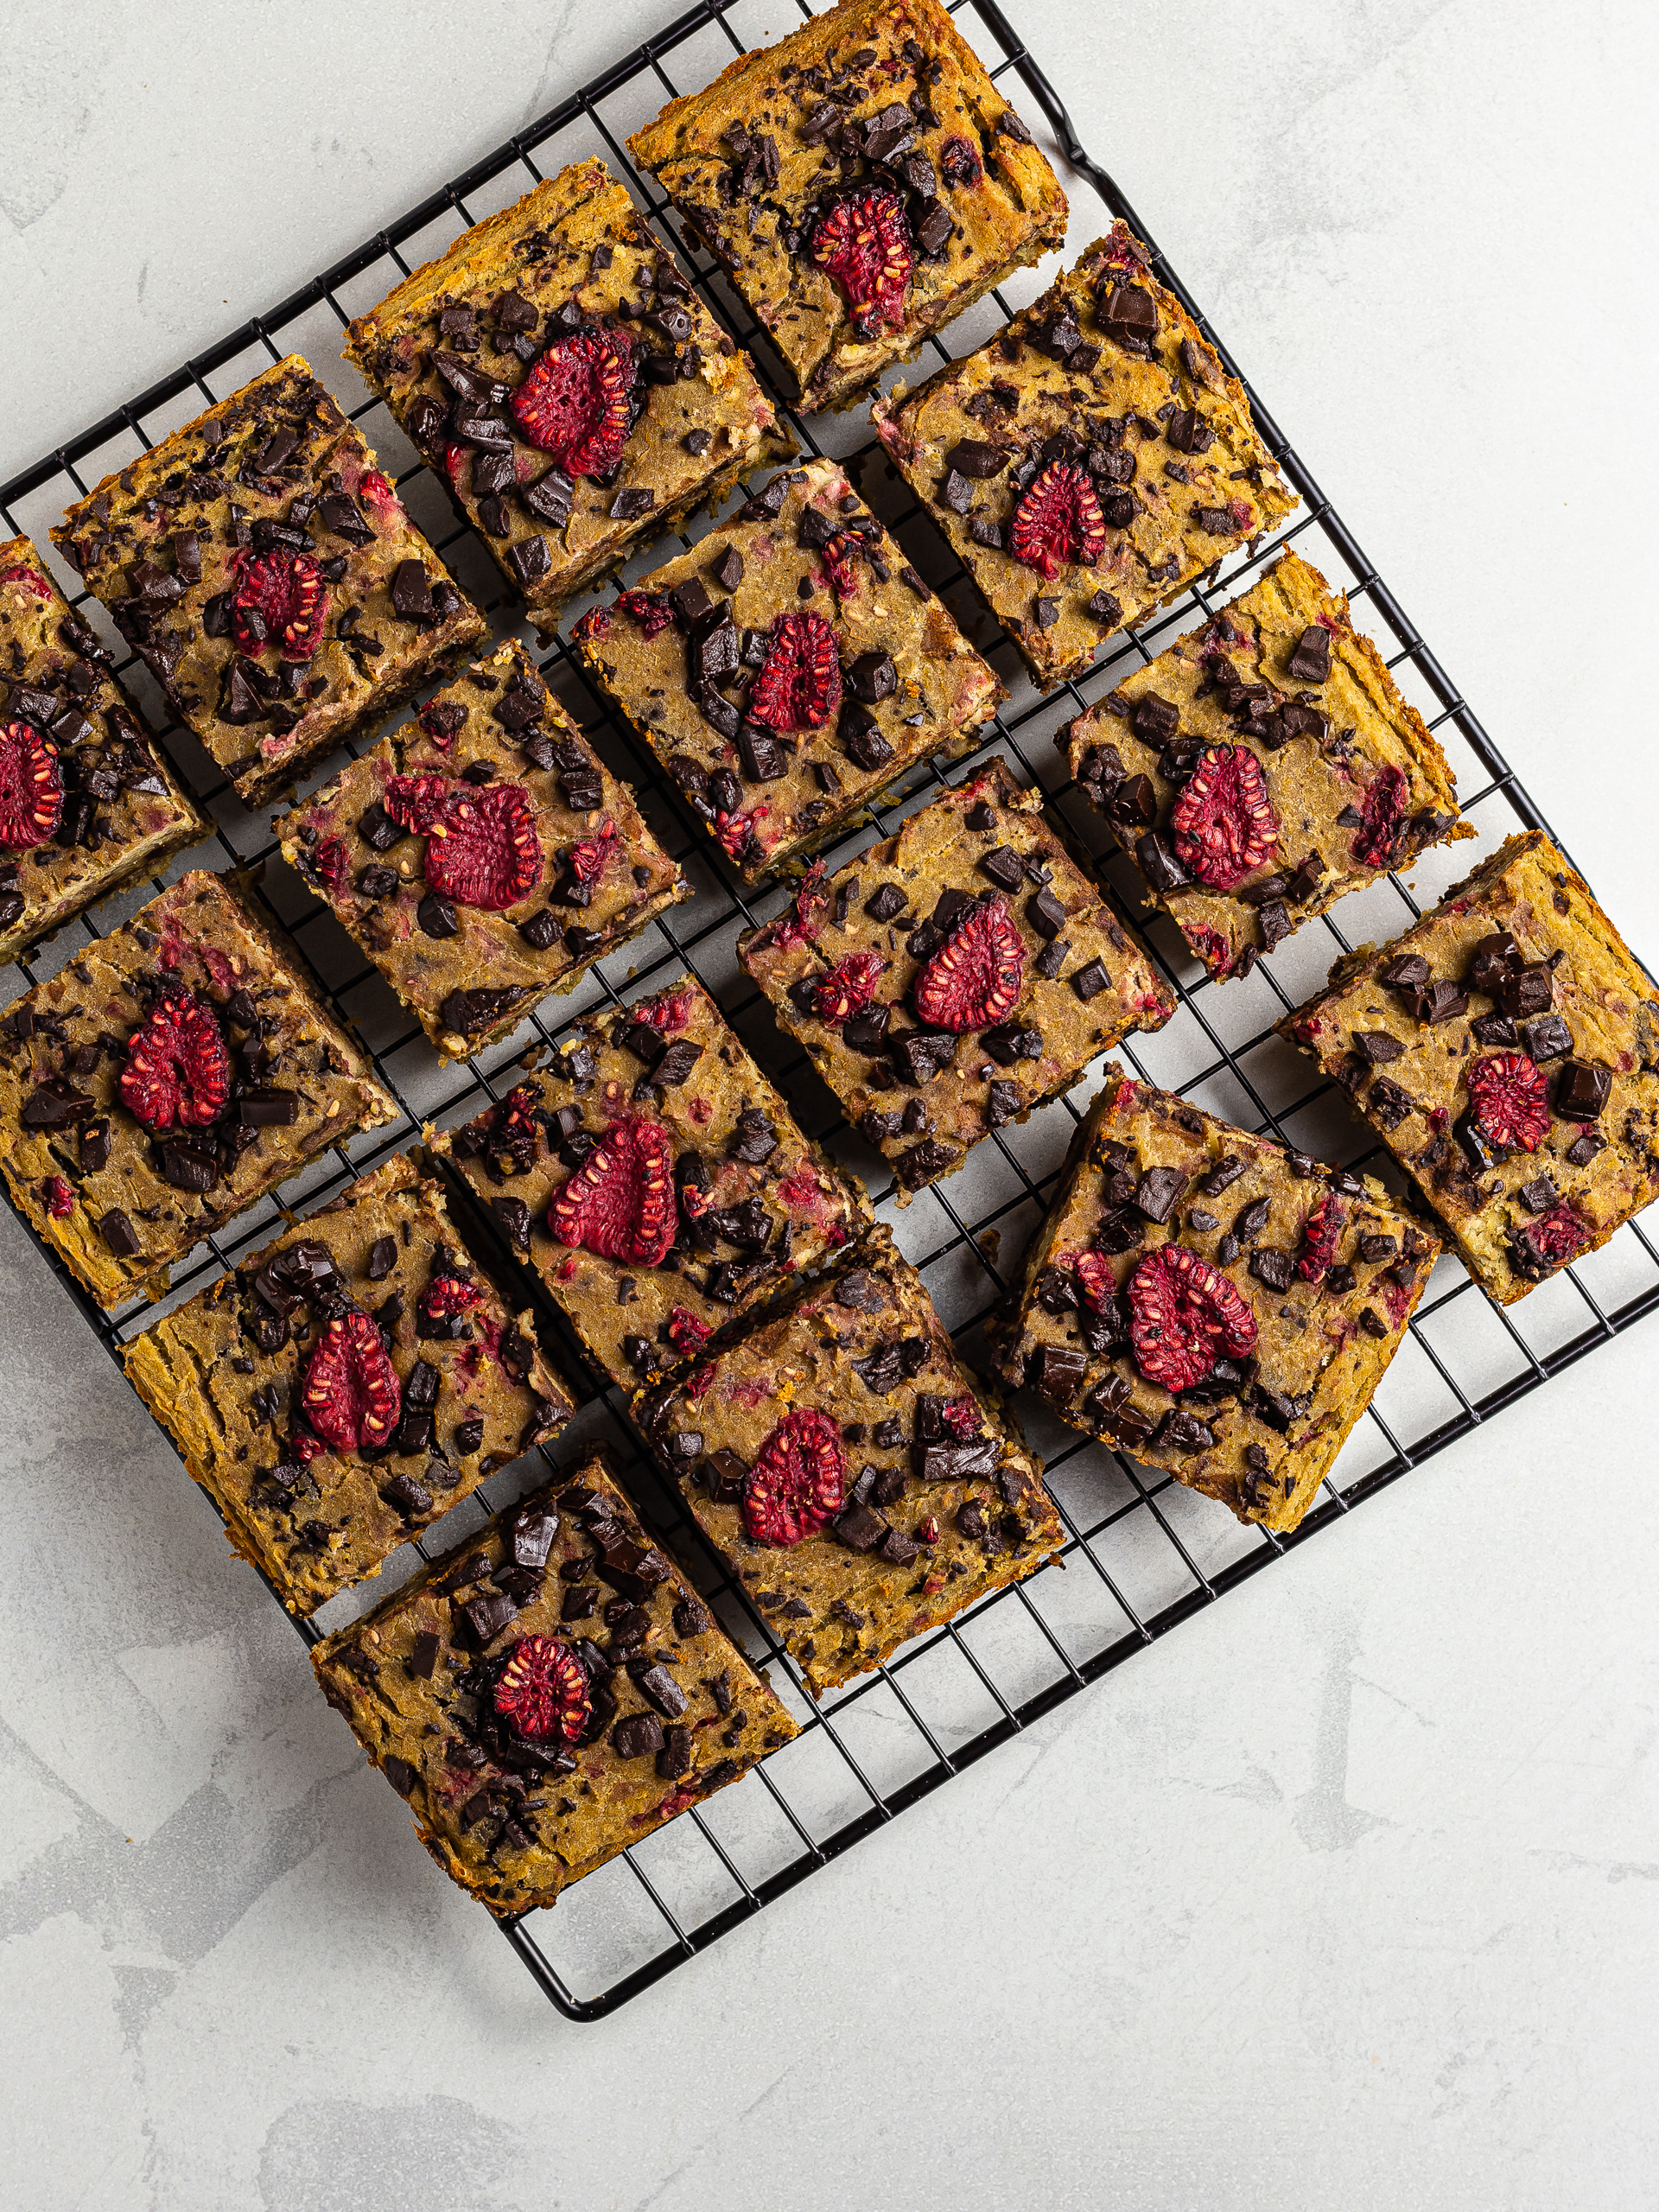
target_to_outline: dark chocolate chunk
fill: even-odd
[[[1611,1094],[1612,1075],[1607,1068],[1573,1057],[1564,1059],[1555,1081],[1554,1111],[1566,1120],[1586,1122],[1596,1121],[1603,1113]]]
[[[1188,1179],[1180,1170],[1167,1166],[1149,1169],[1141,1175],[1135,1187],[1132,1203],[1147,1219],[1160,1224],[1166,1223],[1185,1189]]]
[[[1044,938],[1051,940],[1058,937],[1068,919],[1065,909],[1052,889],[1046,886],[1028,900],[1025,910],[1027,918],[1035,930]]]
[[[1290,1255],[1274,1249],[1263,1247],[1253,1251],[1249,1262],[1249,1272],[1268,1288],[1278,1294],[1287,1290],[1294,1277],[1294,1263]]]
[[[1553,1012],[1525,1023],[1522,1032],[1527,1052],[1535,1064],[1542,1064],[1571,1052],[1573,1041],[1570,1029],[1562,1017]],[[1505,1042],[1513,1041],[1513,1033]]]
[[[1504,1013],[1513,1020],[1518,1022],[1548,1011],[1554,1001],[1554,970],[1546,960],[1508,969],[1501,980],[1497,994]]]
[[[1300,683],[1313,685],[1322,684],[1328,680],[1331,670],[1331,633],[1323,626],[1313,624],[1306,628],[1287,660],[1287,672]]]

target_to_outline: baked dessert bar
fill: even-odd
[[[568,988],[592,963],[623,944],[690,889],[652,836],[629,791],[611,775],[548,689],[520,644],[509,642],[437,692],[414,717],[276,823],[285,857],[328,905],[442,1052],[459,1058],[506,1033],[549,992]]]
[[[1068,205],[1049,164],[938,0],[843,0],[779,42],[741,56],[705,91],[674,101],[628,144],[638,162],[655,175],[772,339],[808,409],[850,405],[888,365],[906,356],[1008,273],[1064,244]]]
[[[677,1479],[699,1527],[817,1694],[882,1664],[908,1639],[955,1618],[989,1591],[1026,1577],[1064,1541],[1064,1528],[1041,1481],[1040,1470],[992,1394],[961,1362],[916,1272],[879,1226],[844,1253],[830,1273],[799,1286],[783,1308],[759,1317],[695,1370],[637,1395],[633,1415],[662,1464]]]
[[[799,1732],[772,1693],[723,1634],[689,1583],[639,1522],[603,1452],[568,1471],[405,1584],[372,1613],[318,1644],[312,1656],[322,1691],[412,1811],[423,1845],[445,1872],[501,1917],[553,1904],[569,1885],[748,1771],[762,1755]]]
[[[1023,1279],[995,1329],[1003,1374],[1013,1388],[1027,1382],[1071,1421],[1229,1505],[1238,1519],[1286,1532],[1297,1525],[1396,1351],[1440,1247],[1372,1179],[1329,1166],[1215,1118],[1179,1098],[1115,1076],[1079,1132],[1058,1198],[1027,1256]]]
[[[1090,1060],[1132,1031],[1160,1028],[1175,1007],[1138,938],[1042,814],[1042,793],[1019,786],[999,757],[968,781],[906,818],[894,836],[867,849],[833,877],[810,874],[785,912],[740,941],[740,959],[770,1000],[779,1022],[805,1047],[848,1117],[892,1166],[901,1206],[919,1189],[957,1168],[978,1139],[1071,1087]]]
[[[158,869],[169,855],[207,834],[207,827],[156,752],[132,702],[112,672],[111,657],[96,636],[72,611],[29,539],[21,536],[0,545],[0,963],[10,962],[39,938],[133,879]]]
[[[403,703],[486,626],[419,534],[366,443],[300,356],[292,354],[100,484],[71,508],[51,535],[154,674],[176,713],[250,807],[267,799],[360,728]]]
[[[469,231],[348,327],[346,352],[438,474],[541,629],[550,636],[560,604],[609,572],[645,541],[677,528],[697,506],[719,502],[748,468],[794,452],[747,358],[722,332],[602,162],[575,163]]]
[[[232,1545],[262,1571],[291,1613],[305,1616],[340,1591],[373,1575],[400,1543],[419,1534],[493,1471],[561,1426],[574,1408],[570,1389],[537,1350],[528,1312],[513,1317],[458,1243],[439,1186],[404,1154],[363,1178],[137,1338],[125,1354],[128,1375],[223,1516]]]
[[[842,1176],[797,1127],[787,1108],[696,979],[686,974],[665,988],[579,1027],[546,1065],[522,1079],[499,1104],[457,1129],[429,1139],[435,1154],[450,1159],[515,1255],[534,1272],[605,1377],[630,1389],[696,1354],[716,1330],[783,1289],[797,1271],[811,1268],[871,1219],[857,1179]]]
[[[726,524],[612,603],[583,614],[572,632],[583,664],[658,757],[745,883],[753,883],[828,839],[918,760],[968,753],[1005,694],[1002,685],[851,488],[838,462],[823,460],[771,480]]]
[[[998,336],[907,394],[899,384],[874,407],[874,422],[883,443],[1045,690],[1083,674],[1108,636],[1145,618],[1239,547],[1278,524],[1295,505],[1252,421],[1243,386],[1229,376],[1184,308],[1151,274],[1145,249],[1121,222]]]
[[[1353,628],[1346,600],[1294,552],[1285,552],[1249,590],[1133,674],[1071,725],[1065,741],[1073,772],[1123,849],[1135,856],[1151,901],[1172,916],[1191,950],[1217,978],[1245,972],[1306,920],[1390,869],[1408,868],[1427,848],[1476,834],[1459,815],[1454,778],[1437,741],[1399,692],[1376,645]]]
[[[1659,995],[1585,884],[1541,831],[1512,836],[1404,936],[1381,948],[1363,947],[1333,968],[1326,990],[1278,1025],[1344,1088],[1448,1228],[1471,1275],[1498,1302],[1510,1304],[1570,1262],[1592,1251],[1659,1193]]]
[[[0,1020],[0,1162],[15,1202],[31,1227],[105,1307],[165,1287],[168,1267],[330,1145],[396,1119],[394,1103],[372,1078],[366,1057],[327,1012],[273,935],[219,876],[192,871],[16,1002]]]

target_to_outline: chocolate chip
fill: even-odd
[[[1249,1273],[1276,1294],[1288,1289],[1294,1277],[1294,1264],[1289,1254],[1270,1248],[1260,1248],[1252,1253],[1249,1262]]]
[[[880,923],[889,922],[904,911],[908,903],[906,894],[896,885],[889,881],[880,885],[871,897],[864,902],[864,912],[873,919]]]
[[[458,933],[460,926],[456,907],[448,898],[434,891],[428,891],[419,903],[416,911],[417,922],[423,933],[437,940],[451,938]]]
[[[1571,1032],[1562,1016],[1551,1013],[1525,1024],[1522,1032],[1527,1052],[1535,1064],[1542,1064],[1571,1052],[1573,1042]]]
[[[1570,1165],[1580,1168],[1586,1167],[1606,1145],[1607,1141],[1596,1128],[1586,1127],[1564,1155]]]
[[[891,655],[884,651],[871,651],[860,655],[848,666],[846,672],[847,683],[855,698],[867,704],[874,704],[893,696],[897,687],[897,673]]]
[[[1188,1179],[1180,1170],[1166,1166],[1151,1168],[1141,1175],[1135,1187],[1132,1203],[1147,1219],[1160,1224],[1166,1223],[1185,1189]]]
[[[543,908],[518,925],[519,934],[533,950],[544,951],[550,949],[558,938],[560,925],[551,908]]]
[[[988,480],[1001,474],[1007,464],[1009,454],[1002,447],[988,442],[964,439],[955,443],[946,456],[947,466],[964,477]]]
[[[548,544],[544,537],[537,533],[520,541],[509,549],[508,558],[521,588],[528,589],[540,578],[550,572],[551,564]],[[530,498],[528,493],[524,496],[528,505]]]
[[[1555,1081],[1554,1109],[1566,1120],[1587,1122],[1596,1121],[1604,1111],[1611,1093],[1612,1077],[1608,1069],[1573,1057],[1564,1060]]]
[[[1027,918],[1039,933],[1046,939],[1054,939],[1065,927],[1068,918],[1065,908],[1052,890],[1045,886],[1027,901],[1025,911]]]
[[[1353,1046],[1365,1061],[1373,1066],[1388,1063],[1402,1056],[1406,1048],[1401,1041],[1387,1032],[1355,1031],[1352,1036]]]
[[[1505,969],[1496,994],[1506,1015],[1518,1022],[1547,1011],[1554,1001],[1554,972],[1546,960]]]
[[[1147,831],[1137,839],[1135,844],[1136,859],[1151,889],[1156,893],[1166,893],[1185,886],[1190,880],[1168,842],[1160,832]]]
[[[251,1087],[245,1090],[237,1104],[237,1118],[245,1128],[293,1126],[297,1120],[300,1100],[298,1092],[281,1088]]]

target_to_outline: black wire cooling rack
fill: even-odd
[[[501,1924],[546,1996],[569,2018],[591,2020],[617,2008],[1089,1683],[1659,1305],[1659,1253],[1637,1224],[1505,1313],[1443,1258],[1381,1390],[1297,1534],[1278,1538],[1021,1403],[1068,1531],[1058,1559],[818,1704],[632,1441],[613,1394],[597,1391],[543,1456],[559,1465],[602,1436],[617,1446],[642,1506],[802,1724],[802,1734],[744,1778],[573,1887],[556,1908]],[[1036,1226],[1103,1063],[1075,1095],[982,1141],[963,1171],[897,1213],[883,1163],[846,1127],[804,1057],[781,1038],[734,961],[736,935],[782,905],[782,889],[747,896],[650,757],[603,711],[562,641],[541,662],[546,677],[636,791],[659,841],[682,861],[696,893],[492,1052],[444,1068],[373,970],[277,855],[267,819],[249,815],[188,734],[168,729],[168,751],[214,822],[217,855],[198,847],[172,865],[264,869],[263,894],[365,1043],[403,1116],[396,1128],[341,1147],[177,1267],[168,1299],[105,1315],[37,1243],[113,1357],[143,1325],[434,1121],[452,1123],[511,1088],[516,1064],[576,1017],[696,969],[813,1133],[865,1179],[969,1358]],[[46,549],[48,527],[92,483],[289,351],[302,351],[367,435],[421,525],[504,635],[514,626],[490,563],[385,411],[339,357],[341,327],[456,235],[572,160],[596,153],[626,180],[711,308],[780,391],[790,388],[766,336],[622,144],[670,97],[707,83],[734,54],[756,0],[705,0],[364,246],[0,489],[0,519]],[[1252,390],[1259,428],[1302,502],[1285,528],[1224,563],[1074,683],[1039,697],[855,416],[794,421],[803,447],[841,457],[1011,687],[982,753],[950,771],[955,781],[994,750],[1046,791],[1133,908],[1133,881],[1069,784],[1050,740],[1078,710],[1242,586],[1288,541],[1350,594],[1360,625],[1395,642],[1389,665],[1446,746],[1481,842],[1426,856],[1418,888],[1426,903],[1515,828],[1549,826]],[[1207,980],[1161,918],[1147,933],[1179,1002],[1167,1027],[1119,1049],[1141,1077],[1319,1155],[1399,1179],[1338,1095],[1272,1033],[1276,1019],[1320,986],[1333,953],[1409,926],[1419,900],[1395,878],[1352,897],[1224,987]],[[1115,215],[1149,234],[1110,176],[1088,156],[1060,99],[995,0],[954,0],[956,18],[996,79],[1017,75],[1072,170],[1069,259]],[[365,1589],[342,1595],[301,1629],[308,1642],[346,1621],[546,1472],[535,1457],[484,1486]],[[1047,279],[1030,271],[931,342],[938,360],[972,348]],[[827,856],[838,866],[940,787],[939,770],[919,770]],[[60,572],[82,613],[111,645],[157,727],[168,719],[158,694],[75,579]],[[99,930],[81,921],[18,966],[19,989],[56,970]],[[154,894],[149,884],[99,909],[107,929]],[[1154,246],[1157,274],[1197,314],[1196,303]],[[550,1308],[544,1318],[575,1368],[578,1357]],[[659,543],[630,573],[661,563]]]

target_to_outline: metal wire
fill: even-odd
[[[563,1439],[483,1486],[375,1579],[298,1626],[308,1643],[376,1602],[404,1575],[601,1435],[615,1446],[642,1510],[802,1724],[802,1733],[746,1777],[574,1887],[557,1909],[500,1923],[541,1989],[570,2018],[601,2018],[673,1971],[919,1799],[1384,1486],[1659,1306],[1659,1253],[1637,1224],[1508,1313],[1444,1260],[1382,1388],[1300,1529],[1287,1537],[1238,1527],[1213,1503],[1029,1409],[1067,1535],[1058,1560],[821,1703],[702,1542],[689,1514],[639,1452],[613,1395],[597,1389]],[[1049,1199],[1083,1105],[1068,1096],[982,1143],[961,1173],[895,1214],[893,1185],[732,962],[735,936],[779,904],[779,891],[747,892],[651,757],[594,696],[562,639],[540,658],[544,674],[628,784],[697,893],[488,1054],[442,1069],[378,976],[186,734],[169,728],[166,749],[215,826],[216,866],[267,871],[264,893],[341,1013],[360,1030],[401,1116],[395,1128],[344,1146],[175,1268],[168,1306],[197,1292],[300,1206],[308,1211],[435,1121],[448,1125],[509,1089],[527,1052],[552,1046],[571,1021],[694,969],[755,1043],[808,1130],[864,1177],[970,1357]],[[734,0],[706,0],[361,247],[0,488],[0,521],[44,544],[48,525],[94,480],[288,351],[314,348],[474,219],[581,155],[600,152],[630,188],[722,326],[779,382],[767,338],[704,251],[690,249],[657,184],[632,169],[622,142],[661,102],[708,80],[742,43],[727,16]],[[1303,504],[1293,518],[1125,637],[1087,677],[1039,698],[874,445],[839,456],[1010,682],[1011,699],[973,760],[916,770],[827,855],[833,868],[994,751],[1045,790],[1132,906],[1133,883],[1042,741],[1295,541],[1398,645],[1389,663],[1476,786],[1464,804],[1484,841],[1546,821],[1253,390],[1257,426]],[[1410,926],[1419,902],[1394,878],[1300,931],[1222,999],[1164,922],[1151,921],[1148,942],[1179,1003],[1167,1029],[1120,1048],[1138,1075],[1329,1157],[1395,1175],[1344,1101],[1275,1039],[1272,1023],[1319,985],[1309,943],[1346,951],[1349,909],[1372,938]],[[1013,71],[1052,126],[1074,174],[1074,238],[1086,235],[1088,192],[1151,245],[1155,270],[1241,374],[1111,177],[1089,156],[1055,91],[995,0],[956,0],[952,11],[996,79]],[[435,514],[431,483],[384,410],[330,357],[315,364],[386,461],[406,455],[399,487]],[[38,1238],[35,1243],[113,1358],[158,1309],[137,1300],[106,1317]],[[20,989],[56,971],[100,931],[83,919],[16,967]],[[454,517],[427,534],[469,582],[495,573]],[[927,349],[941,363],[987,334],[972,319]],[[790,417],[803,448],[817,454],[837,423]],[[515,609],[490,588],[473,592],[505,635]],[[160,696],[117,640],[123,671],[153,709]],[[543,1317],[579,1372],[582,1355],[550,1304]],[[155,892],[151,883],[105,903],[120,920]],[[111,638],[103,613],[77,588],[81,615]],[[665,557],[659,543],[632,565],[641,572]],[[198,846],[168,871],[205,864]]]

